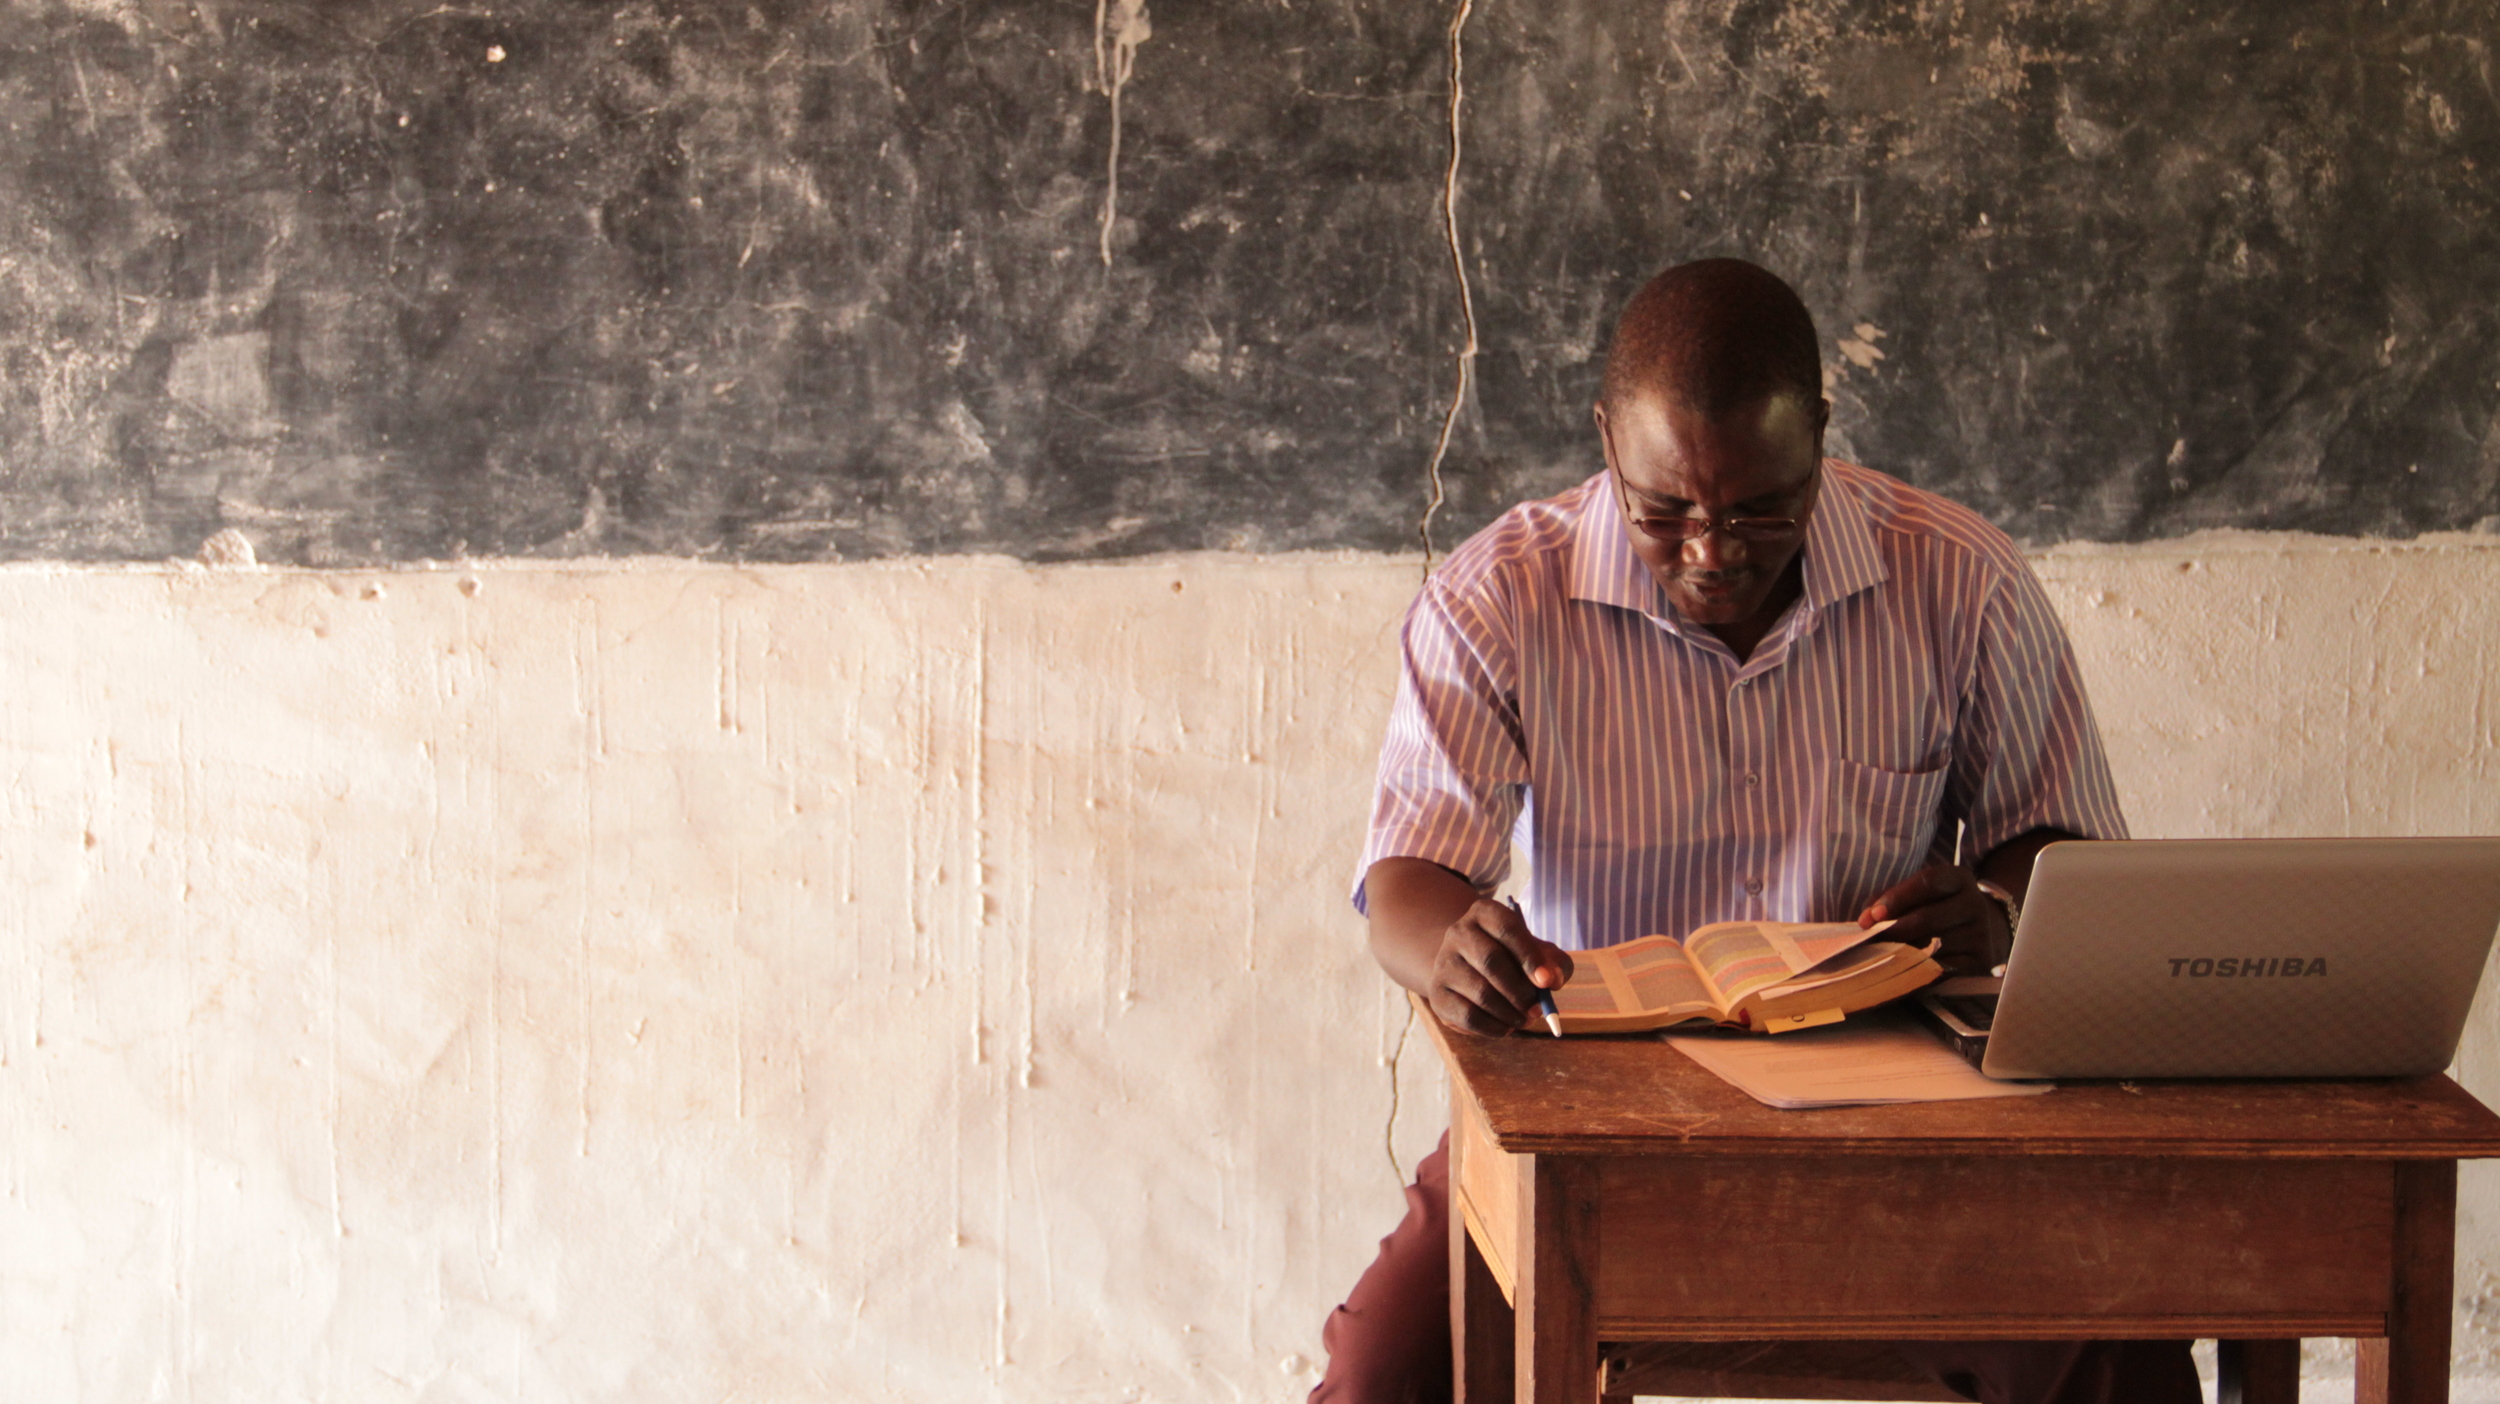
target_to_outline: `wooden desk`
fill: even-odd
[[[2448,1395],[2456,1159],[2500,1156],[2500,1120],[2443,1076],[2405,1081],[2071,1084],[2046,1097],[1805,1111],[1765,1108],[1659,1042],[1635,1039],[1471,1038],[1423,1013],[1451,1075],[1452,1267],[1460,1401],[1584,1404],[1597,1396],[1600,1341],[2217,1337],[2250,1369],[2223,1396],[2290,1398],[2301,1336],[2361,1337],[2359,1400],[2438,1404]]]

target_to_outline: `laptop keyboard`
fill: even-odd
[[[1958,1019],[1970,1028],[1984,1033],[1991,1030],[1999,998],[1994,995],[1941,995],[1935,997],[1935,1002],[1950,1011]]]

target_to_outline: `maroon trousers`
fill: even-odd
[[[1415,1182],[1406,1189],[1407,1212],[1344,1303],[1331,1312],[1322,1332],[1330,1362],[1310,1404],[1446,1404],[1453,1394],[1448,1271],[1448,1195],[1445,1135],[1442,1145],[1417,1165]],[[2202,1404],[2199,1382],[2185,1341],[1895,1342],[1894,1347],[1910,1364],[1948,1388],[1988,1404]]]

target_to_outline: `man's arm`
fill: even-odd
[[[2043,827],[2021,834],[1999,846],[1983,857],[1978,865],[1978,876],[2012,893],[2018,902],[2026,900],[2034,862],[2041,850],[2053,842],[2081,840],[2084,836],[2053,828]]]
[[[1949,969],[1984,972],[2004,963],[2011,949],[2012,935],[2003,906],[1980,891],[1976,879],[1984,879],[2012,893],[2018,902],[2025,898],[2035,857],[2048,844],[2083,837],[2046,826],[2016,836],[1981,857],[1975,874],[1954,864],[1933,864],[1878,896],[1858,918],[1862,926],[1891,917],[1899,921],[1886,937],[1916,946],[1932,939],[1942,942],[1938,961]]]
[[[1511,907],[1483,899],[1466,879],[1439,864],[1413,857],[1389,857],[1370,865],[1365,880],[1371,950],[1391,979],[1421,996],[1443,1023],[1473,1033],[1498,1036],[1518,1029],[1536,1008],[1539,990],[1558,989],[1574,968],[1569,954],[1531,934],[1523,917]]]

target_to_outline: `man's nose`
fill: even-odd
[[[1686,562],[1706,570],[1719,570],[1743,562],[1746,557],[1745,543],[1726,529],[1723,523],[1713,520],[1699,533],[1686,539],[1683,544],[1683,556]]]

